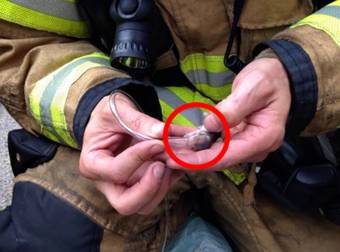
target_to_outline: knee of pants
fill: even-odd
[[[20,182],[15,185],[13,196],[12,205],[4,211],[0,212],[0,251],[7,252],[15,251],[35,252],[80,251],[99,252],[103,232],[102,228],[93,222],[86,216],[66,202],[40,187],[32,183],[26,182]]]
[[[166,247],[166,252],[188,251],[217,252],[233,252],[229,244],[222,234],[214,227],[205,221],[201,218],[197,217],[191,217],[182,228],[180,232],[176,235],[175,239]]]

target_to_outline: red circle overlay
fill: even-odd
[[[221,112],[214,107],[208,104],[200,102],[192,102],[181,106],[172,112],[166,121],[164,127],[163,136],[163,140],[165,148],[170,157],[178,164],[183,167],[192,170],[197,170],[195,171],[207,169],[213,166],[223,158],[228,149],[230,141],[230,131],[229,126],[227,121]],[[209,110],[217,116],[221,122],[224,130],[225,135],[223,147],[222,149],[216,157],[208,162],[201,164],[194,164],[186,162],[177,157],[173,151],[169,143],[169,129],[172,122],[178,114],[186,110],[193,108],[201,108]]]

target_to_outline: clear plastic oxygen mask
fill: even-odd
[[[200,126],[195,130],[186,134],[182,137],[169,137],[169,143],[171,147],[180,149],[183,148],[192,150],[197,151],[209,148],[214,144],[221,135],[220,133],[212,133],[206,130],[204,126]],[[130,135],[137,140],[141,141],[152,140],[160,140],[162,139],[157,139],[148,135],[138,132],[127,125],[121,117],[119,113],[119,110],[116,103],[116,98],[119,92],[115,92],[110,95],[109,104],[113,115],[116,119],[119,124],[126,132],[126,133]]]

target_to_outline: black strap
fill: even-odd
[[[158,86],[170,86],[168,85],[175,86],[186,86],[190,88],[194,89],[193,85],[192,84],[181,70],[178,64],[176,66],[160,70],[154,73],[150,81]]]
[[[238,73],[244,68],[245,64],[239,59],[241,40],[241,35],[240,30],[238,26],[239,21],[242,11],[244,4],[244,0],[235,0],[234,3],[234,9],[233,13],[234,15],[230,33],[229,35],[227,47],[225,52],[224,61],[225,66],[235,73],[236,74]],[[236,36],[237,46],[237,55],[230,55],[233,44],[235,40],[235,36]]]
[[[242,11],[244,3],[244,0],[235,0],[234,3],[234,9],[233,13],[234,15],[230,33],[229,36],[227,48],[225,53],[225,57],[228,58],[230,55],[233,43],[235,39],[235,34],[237,37],[237,41],[240,42],[240,33],[239,29],[238,24]],[[240,45],[238,42],[237,49],[237,54],[241,53],[240,52]]]
[[[101,50],[106,53],[109,54],[113,44],[115,33],[115,24],[109,15],[109,11],[112,0],[103,0],[99,1],[85,0],[81,0],[78,4],[79,8],[85,17],[89,20],[91,29],[92,37],[91,36],[92,41],[91,42],[95,45]]]
[[[320,9],[329,4],[334,1],[332,0],[313,0],[314,7],[315,11]]]

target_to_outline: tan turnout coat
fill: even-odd
[[[192,200],[186,192],[194,188],[204,189],[202,196],[211,208],[211,214],[219,222],[220,226],[231,238],[239,251],[257,252],[296,251],[302,252],[313,251],[338,251],[340,244],[340,228],[319,217],[292,213],[277,206],[261,195],[257,196],[255,205],[245,205],[241,188],[237,187],[219,173],[191,173],[175,185],[168,196],[170,208],[169,239],[174,235],[187,216],[192,206]],[[309,26],[302,26],[292,29],[285,29],[313,12],[312,0],[252,0],[248,0],[242,13],[240,24],[242,36],[241,58],[247,61],[251,60],[252,51],[259,42],[275,37],[291,40],[301,45],[311,58],[317,74],[318,86],[318,102],[316,115],[303,133],[314,134],[335,128],[340,120],[340,73],[339,69],[340,57],[339,46],[325,33]],[[79,151],[61,145],[54,159],[17,177],[16,182],[29,181],[42,187],[64,200],[82,212],[105,229],[100,251],[159,251],[164,238],[165,220],[165,204],[163,203],[149,216],[133,216],[127,217],[118,215],[103,196],[97,191],[91,181],[81,176],[78,169]],[[99,50],[89,42],[23,27],[0,20],[0,100],[11,114],[23,127],[32,132],[39,133],[40,128],[27,111],[27,98],[37,81],[70,59]],[[192,53],[203,52],[209,55],[224,55],[232,17],[233,0],[158,0],[157,3],[170,29],[181,59]],[[71,128],[74,114],[78,103],[83,94],[91,87],[106,80],[127,75],[111,68],[100,67],[86,72],[72,86],[67,98],[65,110],[67,121]],[[163,66],[171,66],[176,60],[169,52],[162,60]],[[272,53],[267,51],[263,56],[273,57]]]

